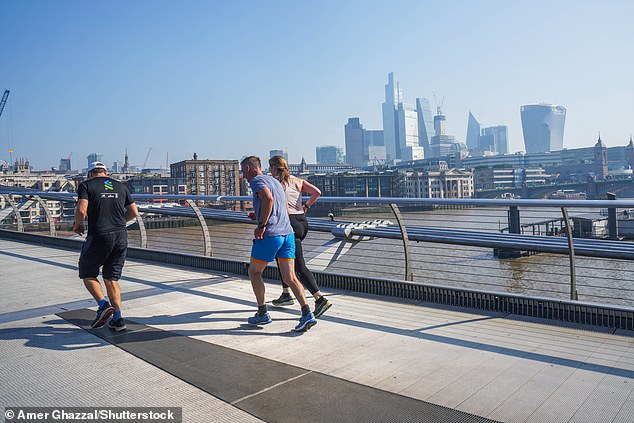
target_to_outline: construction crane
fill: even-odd
[[[442,115],[442,105],[443,107],[445,97],[443,96],[439,104],[437,97],[434,93],[434,99],[436,103],[437,107],[437,115]]]
[[[150,153],[152,149],[152,147],[150,147],[146,155],[145,160],[141,169],[145,169],[149,158]]]
[[[5,105],[9,94],[10,92],[9,90],[5,90],[1,100],[0,101],[0,116],[1,116]],[[12,165],[13,160],[12,159],[13,148],[12,150],[11,146],[9,141],[9,145],[8,152],[10,155],[10,162]]]
[[[10,92],[9,90],[5,90],[1,101],[0,102],[0,117],[2,114],[2,112],[6,103],[8,96]]]

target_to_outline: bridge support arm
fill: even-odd
[[[17,223],[18,231],[20,232],[24,232],[24,227],[20,213],[19,209],[16,202],[10,194],[2,194],[5,199],[10,205],[12,207],[15,218]]]
[[[610,207],[612,208],[608,208],[608,233],[609,239],[614,240],[618,240],[618,227],[617,212],[616,208]],[[616,200],[616,194],[608,192],[607,197],[608,200]]]
[[[576,286],[576,281],[574,245],[573,243],[572,230],[569,217],[567,211],[566,207],[561,207],[563,217],[565,224],[566,234],[568,242],[569,253],[570,269],[570,300],[578,300],[578,294]]]
[[[56,236],[56,230],[52,215],[50,211],[46,202],[40,197],[36,195],[33,195],[32,198],[38,202],[38,203],[43,209],[45,213],[47,220],[49,223],[49,231],[51,236]]]
[[[192,209],[196,215],[200,224],[203,235],[204,245],[204,256],[212,256],[212,249],[210,236],[208,228],[205,219],[200,210],[198,206],[196,205],[195,200],[187,199],[186,202]]]
[[[136,218],[136,220],[138,224],[140,232],[140,247],[143,248],[148,248],[147,234],[141,214],[139,214]]]
[[[404,223],[402,220],[398,206],[395,204],[389,204],[390,208],[391,208],[399,227],[402,237],[403,245],[404,249],[405,267],[405,280],[409,281],[413,281],[413,274],[410,268],[410,259],[408,247],[408,237],[406,228]]]

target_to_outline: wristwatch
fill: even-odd
[[[258,223],[257,227],[261,229],[264,229],[267,225],[264,223],[260,223],[262,222]]]

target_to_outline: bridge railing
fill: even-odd
[[[321,197],[318,203],[322,216],[313,215],[315,206],[308,215],[310,233],[303,243],[308,267],[316,272],[388,279],[460,288],[627,306],[634,306],[634,286],[630,281],[634,265],[634,243],[628,240],[634,236],[634,200],[514,200]],[[251,197],[134,195],[143,214],[128,227],[131,245],[153,250],[178,252],[248,263],[254,225],[246,215],[251,206]],[[75,200],[73,194],[41,192],[5,191],[0,193],[4,200],[0,214],[3,229],[44,233],[61,237],[76,237],[71,231],[72,216],[64,215],[57,221],[27,223],[20,205],[30,201],[30,207],[46,207],[49,201],[72,204]],[[44,221],[54,213],[41,212]],[[33,201],[35,195],[43,202]]]

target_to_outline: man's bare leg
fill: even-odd
[[[297,278],[294,268],[294,259],[278,259],[278,266],[282,277],[284,281],[294,293],[295,297],[299,302],[302,307],[308,305],[305,294],[303,285],[301,283]]]
[[[264,281],[262,276],[263,272],[266,267],[266,264],[251,261],[249,267],[248,272],[254,294],[255,294],[258,307],[265,305],[265,286]]]
[[[105,298],[104,297],[101,285],[97,278],[83,278],[84,284],[87,289],[97,302]]]
[[[112,280],[104,279],[104,282],[107,292],[110,303],[112,304],[116,311],[121,311],[121,300],[120,287],[118,281]]]
[[[105,305],[109,303],[105,303],[98,308],[97,314],[91,326],[93,328],[99,328],[103,326],[114,312],[113,307]],[[98,303],[103,300],[105,300],[101,286],[97,278],[84,278],[84,284],[87,289]]]

